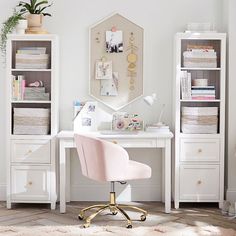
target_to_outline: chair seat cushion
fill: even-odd
[[[138,162],[129,160],[128,165],[126,176],[123,176],[126,178],[124,178],[125,180],[140,179],[150,178],[151,176],[151,169],[148,165]]]

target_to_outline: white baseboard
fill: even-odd
[[[124,186],[119,186],[117,183],[116,188],[116,192],[117,200],[120,201],[161,201],[161,186],[154,185],[150,185],[146,186],[145,185],[137,186],[139,185],[133,186],[132,187],[128,184]],[[71,188],[71,201],[108,201],[109,199],[109,194],[110,190],[109,187],[97,185],[72,185]]]
[[[229,201],[236,202],[236,189],[228,189],[226,195],[226,199]]]
[[[0,182],[0,201],[6,201],[6,184],[1,184]]]

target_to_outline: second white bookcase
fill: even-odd
[[[7,95],[6,99],[7,109],[7,132],[6,136],[7,144],[7,153],[6,157],[7,161],[7,208],[11,208],[12,203],[47,203],[51,204],[51,208],[55,209],[57,197],[56,186],[56,136],[58,132],[58,115],[59,111],[58,106],[58,63],[59,59],[58,50],[58,37],[55,35],[9,35],[7,44],[6,73]],[[19,78],[19,76],[24,77],[26,86],[37,81],[42,81],[45,91],[49,96],[46,100],[34,99],[19,97],[17,100],[13,95],[13,76]],[[16,53],[18,57],[21,50],[34,50],[42,48],[49,57],[48,65],[41,69],[39,64],[44,60],[33,60],[38,56],[32,56],[25,53],[19,57],[24,58],[16,62]],[[21,112],[26,110],[31,112],[27,118],[13,113],[17,111]],[[43,113],[47,112],[47,119],[42,118],[40,125],[38,125],[41,118],[37,113],[40,109]],[[21,128],[16,131],[16,115],[17,117],[17,125]],[[17,93],[19,89],[22,93],[22,88],[17,88]]]
[[[222,33],[177,33],[175,37],[175,63],[174,102],[173,100],[174,108],[175,144],[174,167],[174,192],[175,208],[179,208],[179,202],[218,202],[221,208],[224,196],[224,167],[225,111],[225,68],[226,46],[226,35]],[[199,133],[184,133],[182,127],[181,123],[183,107],[217,107],[218,115],[217,132],[209,134],[202,132]],[[212,99],[195,100],[191,99],[182,99],[181,90],[181,85],[180,76],[182,71],[186,71],[191,74],[192,78],[208,79],[210,85],[214,86],[216,91],[216,97]],[[210,46],[217,54],[216,66],[207,66],[205,65],[197,67],[185,67],[183,53],[188,51],[188,45],[201,45]]]

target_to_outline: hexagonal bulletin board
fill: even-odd
[[[143,95],[143,28],[132,22],[119,14],[115,14],[90,27],[90,95],[111,108],[115,110],[119,110]]]

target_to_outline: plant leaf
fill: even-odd
[[[38,3],[35,5],[35,9],[39,7],[39,6],[44,4],[48,4],[48,2],[49,1],[45,0],[43,1],[42,1]]]

